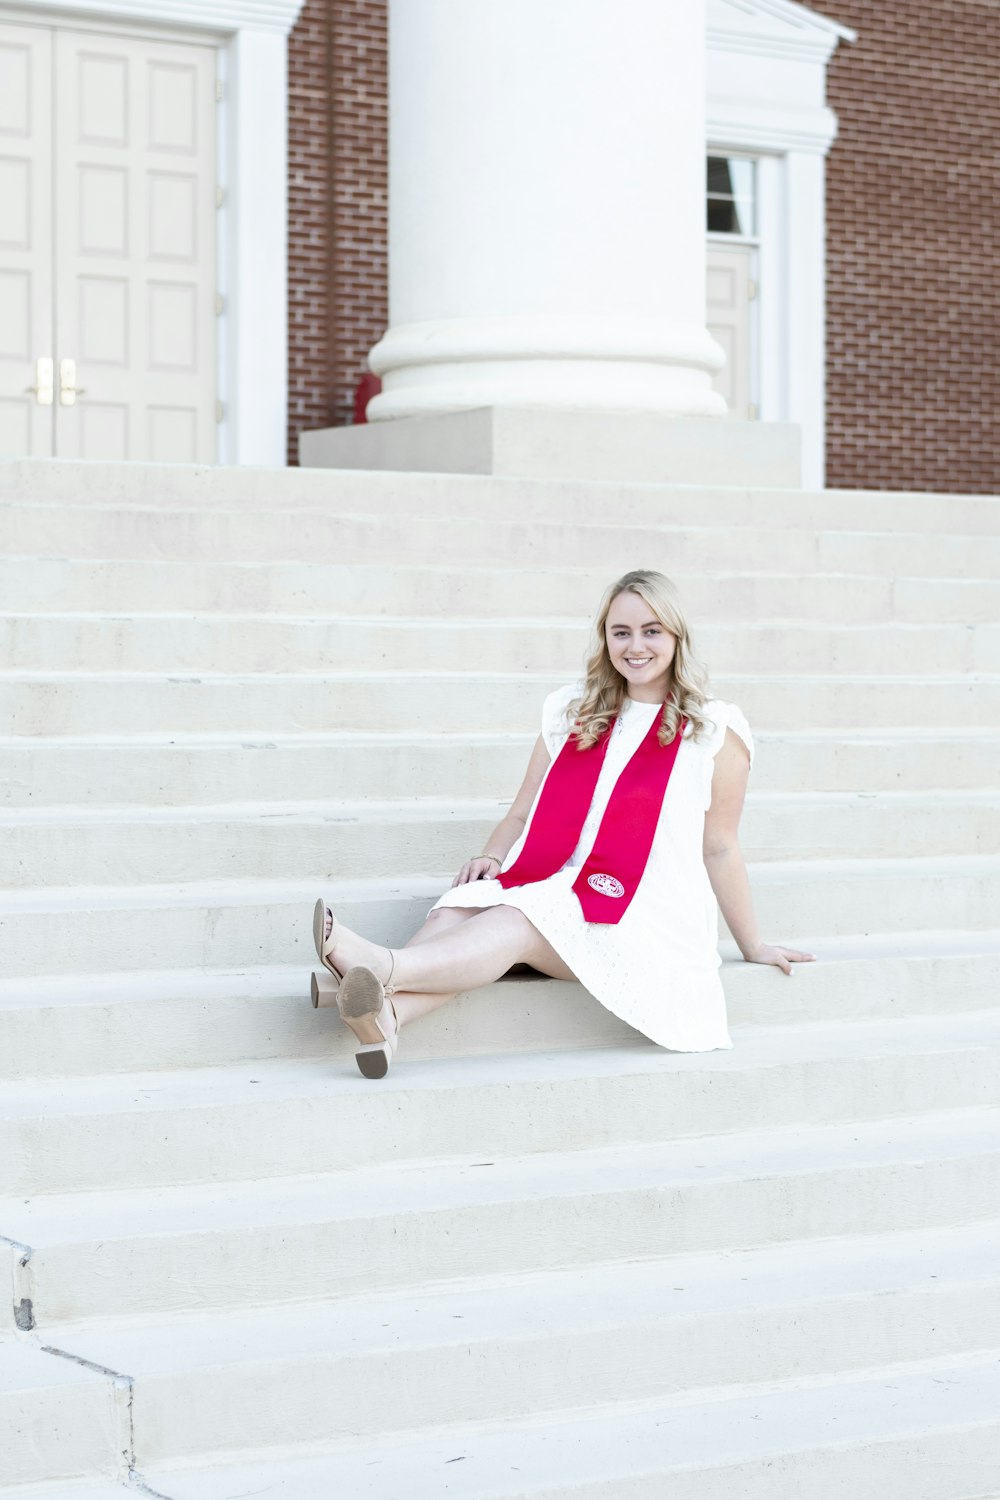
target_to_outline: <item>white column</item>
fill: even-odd
[[[636,409],[678,414],[720,414],[725,406],[710,384],[724,356],[705,328],[705,0],[390,0],[390,328],[369,357],[384,389],[368,408],[371,420],[494,405]]]
[[[287,38],[282,30],[243,28],[232,38],[226,60],[228,97],[227,138],[223,145],[227,212],[220,223],[225,313],[222,321],[225,344],[222,385],[225,424],[223,462],[284,466],[287,447],[287,236]]]

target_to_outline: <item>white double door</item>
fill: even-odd
[[[212,462],[216,452],[216,290],[215,49],[101,32],[0,23],[0,454]]]

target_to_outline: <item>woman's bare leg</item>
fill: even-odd
[[[454,998],[457,991],[449,993],[417,993],[409,991],[395,991],[391,999],[400,1028],[439,1008]],[[457,928],[484,908],[472,908],[443,907],[431,911],[421,928],[408,941],[404,946],[410,948],[435,939],[446,931]]]
[[[398,1003],[403,997],[407,1022],[446,1001],[456,993],[492,982],[516,963],[525,963],[550,976],[570,980],[575,977],[552,947],[518,909],[502,905],[463,913],[467,921],[429,924],[403,949],[394,949],[392,962],[388,949],[371,942],[338,923],[331,958],[341,973],[356,965],[364,964],[386,983],[392,967],[393,999],[402,1025]]]
[[[421,927],[403,946],[410,948],[437,938],[443,933],[462,924],[486,908],[466,908],[445,907],[431,910]],[[418,993],[396,990],[393,995],[392,1002],[400,1029],[405,1025],[442,1006],[454,998],[457,991],[438,993]],[[328,912],[324,933],[329,936],[333,919]]]

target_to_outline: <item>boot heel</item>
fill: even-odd
[[[356,1062],[362,1076],[371,1079],[380,1079],[387,1075],[392,1058],[392,1048],[389,1042],[358,1046],[355,1052]]]
[[[340,984],[329,973],[319,974],[314,972],[311,976],[310,994],[313,1008],[328,1007],[337,1007],[338,1003],[337,996]]]

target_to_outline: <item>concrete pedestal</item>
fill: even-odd
[[[315,467],[504,475],[517,477],[780,487],[795,487],[801,483],[800,430],[795,425],[724,422],[713,418],[671,417],[644,411],[605,412],[493,405],[472,410],[397,419],[393,421],[310,431],[300,436],[300,464]]]

